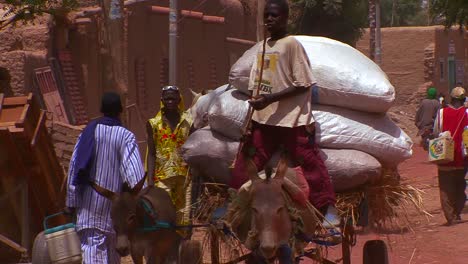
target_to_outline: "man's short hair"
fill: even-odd
[[[289,16],[289,5],[287,1],[288,0],[267,0],[265,7],[269,5],[274,4],[278,6],[280,8],[281,12],[287,16]]]
[[[122,112],[122,108],[121,99],[119,94],[115,92],[107,92],[103,94],[101,102],[101,113],[102,113],[107,116],[116,116]]]

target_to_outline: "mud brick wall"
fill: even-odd
[[[60,164],[67,174],[70,161],[76,141],[78,137],[83,130],[84,126],[74,126],[66,124],[61,122],[54,121],[49,123],[49,132],[51,135],[56,154]]]
[[[424,53],[424,77],[426,82],[430,82],[434,79],[435,59],[435,47],[434,43],[430,43],[428,47],[425,48]]]
[[[9,26],[0,32],[0,68],[9,75],[9,84],[5,91],[0,91],[4,93],[8,96],[17,96],[24,95],[31,91],[33,86],[33,70],[39,67],[43,67],[48,64],[47,59],[51,45],[51,32],[49,27],[50,17],[45,15],[35,20],[34,24],[28,23],[24,25],[19,21],[15,26]],[[5,76],[0,76],[0,78],[5,78]]]
[[[439,27],[435,26],[433,27],[406,27],[382,28],[382,68],[389,78],[396,90],[396,100],[395,105],[406,105],[408,102],[408,98],[412,97],[426,81],[427,70],[425,65],[427,54],[426,49],[430,44],[435,42],[435,30]],[[356,44],[357,49],[366,55],[369,55],[369,30],[365,30],[364,34],[360,40]]]

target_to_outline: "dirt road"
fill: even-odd
[[[381,239],[385,241],[389,247],[389,256],[391,264],[431,264],[435,263],[454,264],[464,264],[468,263],[468,243],[466,242],[468,237],[468,207],[462,217],[462,219],[467,221],[453,226],[444,226],[445,220],[440,208],[436,166],[432,165],[427,162],[427,154],[418,145],[414,150],[414,154],[412,158],[400,165],[400,170],[403,180],[418,188],[423,190],[425,193],[423,197],[426,210],[434,216],[428,219],[415,212],[410,212],[414,230],[401,233],[396,232],[393,234],[364,234],[358,235],[358,244],[353,248],[352,257],[352,263],[357,264],[362,263],[362,248],[366,240],[377,239]],[[333,257],[339,257],[338,249],[331,249],[329,255]],[[303,263],[313,263],[307,261]]]

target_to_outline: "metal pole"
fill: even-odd
[[[177,79],[177,73],[176,75],[177,69],[177,25],[178,15],[177,0],[170,0],[169,24],[169,85],[176,85]]]
[[[376,16],[376,30],[375,35],[376,39],[375,52],[375,60],[376,64],[381,65],[382,60],[381,59],[381,15],[380,0],[376,0],[375,2]]]

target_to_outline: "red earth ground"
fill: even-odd
[[[353,248],[352,255],[352,263],[357,264],[362,263],[362,250],[364,243],[368,240],[377,239],[381,239],[385,241],[389,248],[389,263],[396,264],[430,264],[434,263],[455,264],[464,264],[468,263],[468,243],[466,243],[466,235],[468,238],[468,221],[451,226],[445,226],[445,220],[440,207],[436,165],[427,163],[427,153],[418,146],[414,146],[414,156],[399,166],[400,172],[403,180],[411,185],[424,191],[423,197],[425,209],[433,216],[428,219],[424,216],[415,211],[410,213],[413,231],[397,234],[360,234],[357,238],[357,245]],[[339,258],[341,253],[338,249],[331,249],[329,255],[332,260]],[[468,220],[467,211],[462,216],[462,220]],[[309,260],[302,263],[312,263]]]

